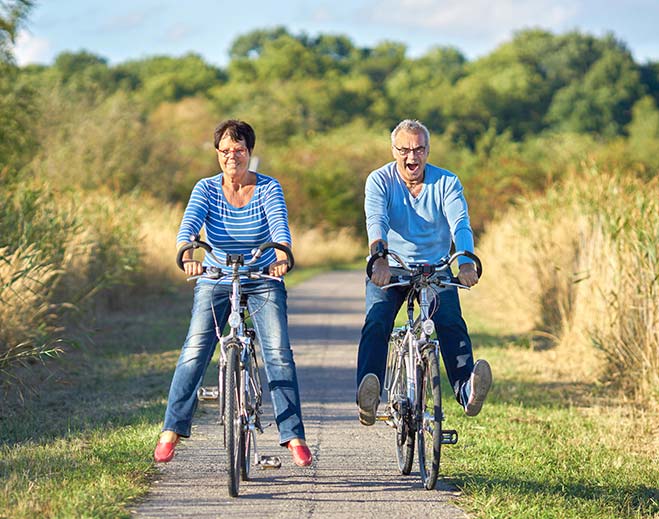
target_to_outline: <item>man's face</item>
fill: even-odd
[[[245,141],[242,139],[238,141],[233,140],[227,132],[219,142],[217,151],[218,161],[221,167],[222,171],[230,175],[238,174],[246,172],[249,166],[250,156]]]
[[[423,180],[424,172],[428,154],[428,144],[423,133],[411,132],[403,130],[396,135],[392,149],[393,156],[396,162],[399,173],[406,182],[419,182]]]

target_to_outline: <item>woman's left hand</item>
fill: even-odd
[[[269,274],[273,276],[280,277],[284,276],[288,270],[288,263],[286,259],[282,259],[284,260],[279,260],[273,263],[269,267]]]

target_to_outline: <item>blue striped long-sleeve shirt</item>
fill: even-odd
[[[256,172],[257,180],[252,198],[245,206],[238,208],[229,204],[224,195],[222,188],[223,173],[211,177],[202,179],[194,187],[184,213],[177,237],[177,244],[189,241],[191,235],[198,234],[204,225],[206,230],[206,240],[213,248],[213,252],[222,263],[218,264],[207,254],[203,262],[205,266],[225,267],[226,253],[244,254],[247,262],[252,258],[251,250],[266,242],[292,243],[288,220],[287,208],[280,183],[271,177]],[[268,249],[254,265],[262,268],[276,261],[274,249]]]
[[[456,250],[466,250],[473,253],[474,245],[467,204],[464,198],[462,185],[456,175],[449,171],[426,163],[424,183],[421,192],[414,198],[397,171],[396,162],[391,162],[371,173],[367,179],[365,189],[365,212],[369,244],[381,239],[386,241],[388,248],[397,252],[408,262],[421,262],[436,263],[450,251],[451,241],[455,242]],[[472,262],[468,258],[460,257],[458,263]],[[394,260],[390,259],[390,263],[395,264]]]

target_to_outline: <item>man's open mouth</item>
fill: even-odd
[[[406,167],[409,172],[415,172],[418,170],[419,164],[415,163],[406,163]]]

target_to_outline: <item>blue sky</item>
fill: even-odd
[[[284,25],[293,34],[304,32],[312,36],[322,33],[347,35],[358,47],[371,47],[385,40],[406,44],[410,57],[420,56],[434,46],[455,46],[470,59],[488,54],[499,44],[510,39],[515,31],[531,27],[548,29],[557,35],[575,29],[598,36],[611,32],[627,45],[637,62],[659,61],[659,0],[299,0],[249,0],[242,2],[199,0],[112,0],[105,2],[90,0],[38,0],[24,31],[19,36],[15,51],[18,64],[37,63],[49,64],[62,51],[86,50],[106,58],[112,64],[153,55],[180,56],[189,52],[199,53],[208,63],[223,66],[228,62],[228,50],[235,38],[252,30]]]

